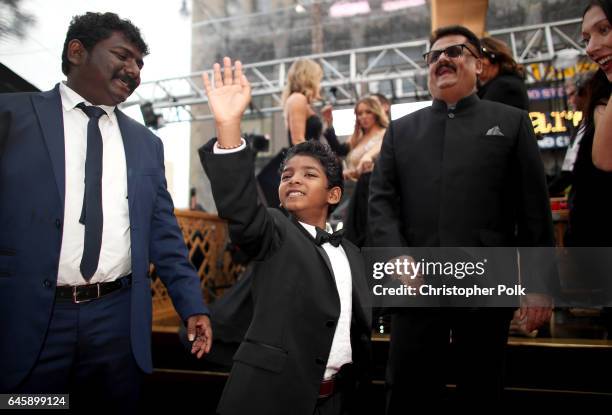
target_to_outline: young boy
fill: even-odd
[[[267,209],[258,202],[254,174],[253,154],[240,136],[240,119],[250,99],[250,86],[242,71],[240,62],[236,60],[233,74],[230,59],[224,58],[223,80],[219,64],[214,65],[215,88],[204,76],[204,83],[219,135],[199,150],[203,166],[210,180],[219,216],[228,220],[231,239],[256,262],[252,290],[254,305],[253,319],[242,343],[234,357],[234,364],[218,407],[219,414],[349,414],[349,407],[355,405],[354,392],[358,383],[367,384],[365,375],[370,343],[370,313],[365,308],[367,288],[360,252],[349,242],[340,240],[341,234],[330,235],[323,231],[331,207],[340,201],[343,188],[341,164],[328,147],[316,142],[302,143],[290,149],[281,168],[280,201],[288,216],[278,209]]]

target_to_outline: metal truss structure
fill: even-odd
[[[382,46],[370,47],[306,56],[320,63],[324,71],[323,89],[335,93],[327,98],[339,106],[352,104],[365,91],[381,91],[394,98],[395,102],[413,101],[428,98],[427,84],[427,68],[422,56],[430,47],[428,40],[419,40]],[[579,43],[581,18],[492,31],[488,35],[505,40],[510,46],[517,62],[524,64],[527,70],[527,82],[550,81],[558,78],[557,68],[563,64],[559,62],[569,56],[574,65],[577,57],[585,55],[584,49]],[[201,77],[204,71],[183,76],[143,83],[123,106],[140,105],[150,101],[156,110],[162,111],[166,122],[209,120],[211,116],[192,108],[207,103]],[[281,110],[281,96],[288,68],[297,57],[242,65],[252,85],[253,98],[250,114],[257,115]]]

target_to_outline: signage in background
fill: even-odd
[[[542,112],[532,111],[529,114],[536,134],[543,136],[537,143],[541,149],[547,149],[566,148],[569,144],[571,133],[580,123],[583,116],[581,111],[560,111]]]

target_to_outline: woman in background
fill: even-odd
[[[578,265],[576,278],[592,289],[591,306],[603,306],[602,318],[609,337],[612,332],[612,283],[610,277],[612,262],[608,247],[612,247],[612,217],[611,213],[612,199],[612,173],[608,171],[612,160],[612,106],[610,100],[612,89],[612,1],[608,0],[590,1],[583,15],[582,34],[588,56],[599,65],[599,69],[588,83],[587,103],[584,112],[584,133],[578,149],[573,171],[573,182],[568,199],[570,212],[568,228],[565,238],[565,245],[572,247],[588,247],[588,249],[574,249],[571,254]]]
[[[489,37],[481,38],[483,70],[479,77],[479,85],[478,96],[482,99],[499,102],[519,108],[519,109],[528,110],[529,102],[527,91],[524,81],[525,77],[525,71],[523,67],[515,61],[509,48],[503,41]]]
[[[602,80],[604,75],[608,83],[612,82],[612,38],[612,0],[596,0],[590,2],[583,16],[582,34],[588,56],[597,63],[600,69]],[[608,91],[608,95],[601,94],[599,101],[595,102],[593,117],[594,134],[591,154],[594,166],[603,171],[612,171],[612,105],[610,105],[610,96]]]
[[[322,123],[320,119],[316,114],[312,107],[313,102],[321,99],[320,92],[320,85],[323,74],[321,67],[313,59],[297,59],[288,70],[287,81],[282,97],[284,117],[288,131],[289,147],[312,139],[319,140],[322,130]]]
[[[592,1],[583,15],[582,31],[587,53],[599,66],[600,68],[589,82],[587,103],[584,112],[584,134],[579,146],[573,170],[574,179],[569,198],[570,215],[565,244],[569,246],[612,246],[612,216],[609,211],[612,206],[612,174],[598,167],[598,162],[612,157],[608,154],[612,149],[606,146],[612,139],[611,113],[610,96],[612,89],[612,46],[612,27],[611,22],[612,1]]]
[[[379,155],[384,134],[389,123],[387,115],[378,99],[372,96],[367,96],[358,101],[354,109],[356,118],[354,131],[351,137],[344,143],[340,144],[335,135],[325,135],[332,149],[340,156],[346,156],[345,160],[344,179],[356,182],[354,191],[351,197],[346,218],[344,222],[345,237],[359,247],[365,246],[367,239],[367,222],[369,187],[370,176],[376,159]],[[323,113],[326,124],[332,125],[331,110]]]

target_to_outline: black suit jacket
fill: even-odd
[[[371,179],[369,218],[373,241],[376,246],[457,247],[541,247],[554,246],[552,221],[543,168],[535,135],[527,113],[500,103],[481,100],[474,94],[459,101],[454,110],[448,110],[444,102],[435,100],[432,106],[403,117],[391,123],[384,138],[380,157]],[[555,282],[547,281],[545,286],[538,286],[541,276],[533,275],[531,289],[541,292]]]
[[[216,155],[212,153],[213,140],[200,149],[200,158],[210,180],[219,216],[228,220],[231,239],[255,261],[252,291],[254,306],[253,318],[243,341],[234,357],[234,364],[217,410],[222,414],[313,414],[340,312],[340,302],[330,263],[325,253],[296,221],[277,209],[267,209],[258,202],[255,185],[253,155],[249,149],[230,154]],[[342,244],[351,266],[353,289],[351,339],[353,361],[362,373],[368,361],[371,324],[370,312],[365,308],[367,289],[362,258],[357,248],[345,240]]]

